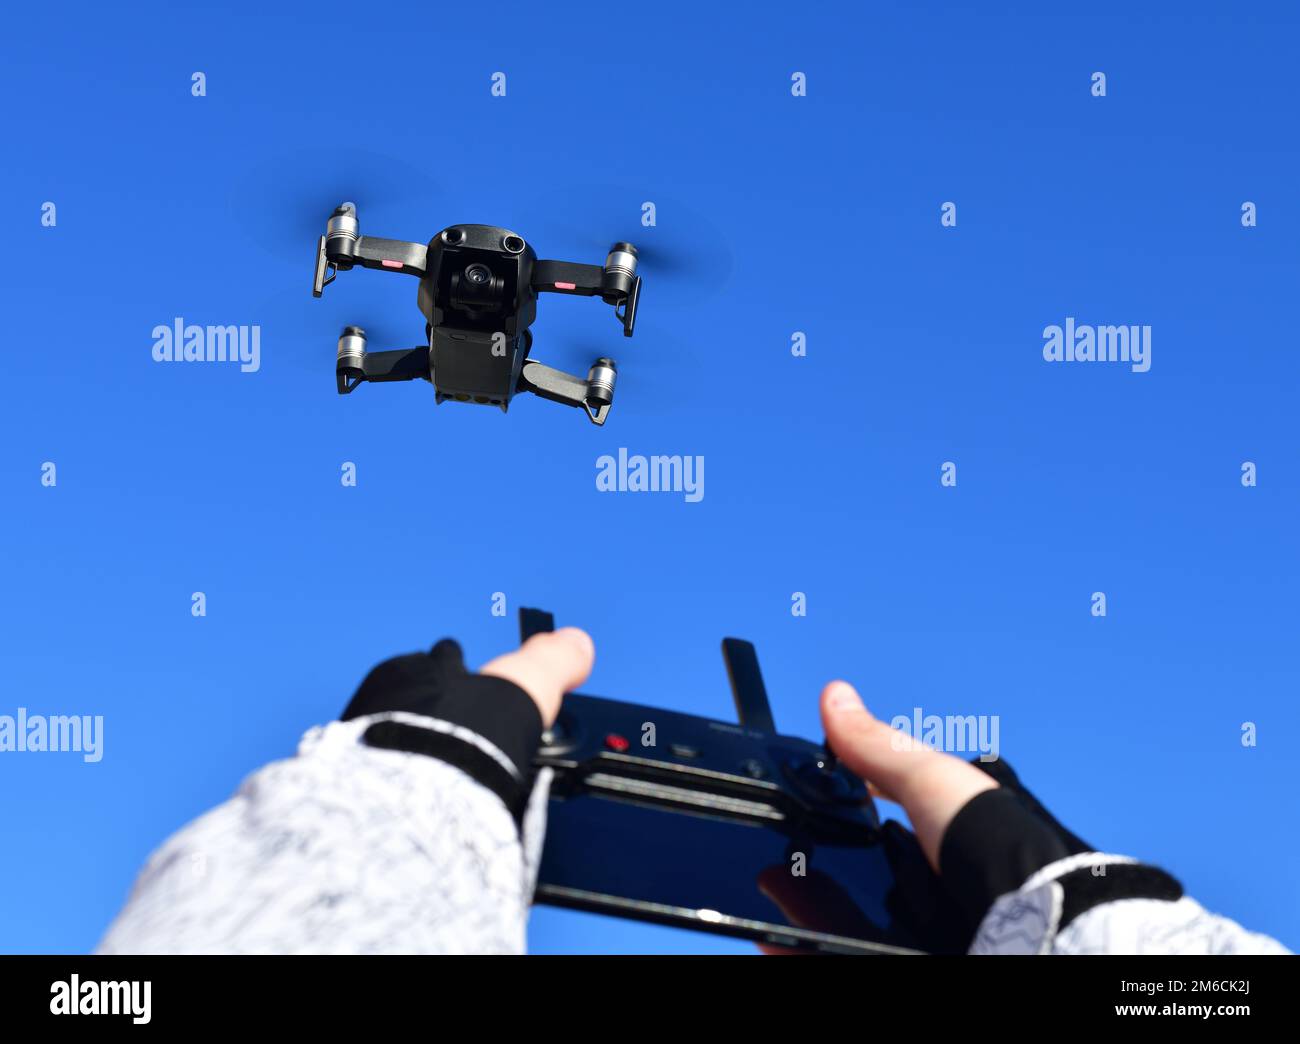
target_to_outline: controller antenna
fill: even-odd
[[[776,734],[776,729],[754,645],[748,641],[726,637],[721,644],[739,720],[742,726],[770,734]]]

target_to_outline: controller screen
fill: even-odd
[[[892,872],[881,848],[803,843],[769,827],[588,795],[550,801],[546,843],[538,884],[607,896],[637,904],[653,904],[704,912],[693,926],[708,931],[712,912],[776,926],[792,926],[869,941],[889,941],[889,923],[883,900],[892,883]],[[611,903],[607,912],[639,917],[635,907]]]

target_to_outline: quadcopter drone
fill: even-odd
[[[514,394],[524,390],[558,403],[583,409],[594,424],[602,426],[611,407],[617,372],[613,358],[596,359],[585,380],[529,359],[537,297],[542,292],[598,297],[613,307],[627,337],[633,334],[641,283],[636,273],[639,255],[631,243],[615,242],[602,266],[538,259],[531,245],[508,229],[467,223],[444,228],[427,245],[360,235],[356,206],[348,201],[336,207],[318,244],[313,295],[318,298],[339,272],[359,266],[419,277],[418,304],[426,319],[427,344],[415,348],[368,352],[364,329],[347,326],[338,340],[336,371],[338,393],[349,394],[363,381],[380,382],[425,379],[434,385],[438,404],[448,400],[494,406],[506,411]]]

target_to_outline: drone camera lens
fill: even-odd
[[[465,271],[465,277],[468,282],[476,286],[482,287],[491,282],[492,276],[491,270],[487,266],[477,263],[467,267]]]

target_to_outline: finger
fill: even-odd
[[[527,692],[537,705],[545,726],[550,727],[558,713],[564,693],[584,683],[589,676],[594,662],[594,645],[591,638],[579,628],[568,627],[532,636],[516,651],[496,658],[481,668],[480,673],[506,679],[515,683]]]
[[[888,726],[870,713],[853,687],[844,681],[834,681],[827,685],[821,694],[821,715],[828,742],[839,759],[883,797],[896,801],[909,775],[916,770],[917,763],[939,755],[922,744],[913,742],[910,736]]]
[[[778,907],[791,925],[822,932],[849,935],[864,938],[875,938],[881,934],[841,884],[828,874],[813,868],[801,876],[794,875],[786,865],[776,865],[764,869],[757,877],[758,890]]]
[[[815,909],[810,915],[806,912],[792,909],[800,900],[799,895],[789,895],[793,891],[786,880],[790,872],[783,866],[773,866],[761,871],[757,879],[758,890],[775,904],[790,923],[798,927],[817,927],[811,922],[817,920]],[[756,945],[763,954],[770,956],[803,956],[812,955],[814,951],[785,946],[760,940]]]
[[[805,875],[796,876],[784,864],[764,868],[757,877],[758,890],[778,907],[790,925],[830,934],[843,935],[868,940],[885,941],[885,934],[864,913],[841,884],[828,874],[816,869],[809,869]],[[759,949],[768,954],[805,954],[812,951],[789,948],[774,943],[760,942]]]
[[[815,951],[794,949],[760,941],[755,944],[762,954],[766,956],[816,956]]]
[[[934,750],[871,715],[852,686],[837,680],[822,690],[821,713],[829,745],[846,767],[871,784],[885,797],[902,805],[930,864],[938,870],[938,854],[944,831],[960,809],[978,793],[998,786],[995,780],[962,760]]]

